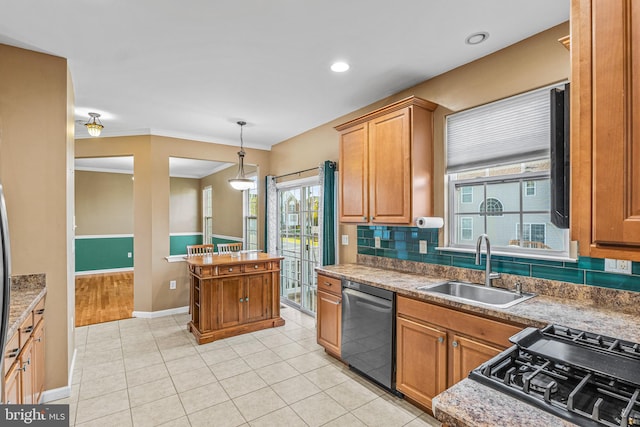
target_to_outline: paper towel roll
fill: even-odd
[[[418,228],[442,228],[444,224],[443,218],[437,217],[418,217],[416,220],[416,224]]]

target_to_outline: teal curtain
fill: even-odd
[[[335,177],[336,163],[331,161],[325,161],[323,170],[324,174],[323,203],[323,224],[322,247],[323,251],[322,258],[322,265],[331,265],[335,264],[335,227],[336,219],[335,188]]]

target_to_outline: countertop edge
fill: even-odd
[[[20,325],[27,317],[31,312],[47,293],[46,285],[34,298],[28,306],[24,310],[18,318],[8,327],[7,332],[7,340],[9,340],[17,331]]]

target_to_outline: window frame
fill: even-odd
[[[203,244],[208,244],[212,243],[213,231],[213,185],[209,185],[202,188],[201,194],[202,204],[202,224]],[[211,209],[208,216],[207,208]],[[208,193],[208,199],[204,199],[207,197],[205,193]],[[207,220],[210,220],[210,224],[207,224]],[[209,225],[211,226],[209,231]]]
[[[258,213],[255,215],[250,215],[250,198],[252,194],[255,194],[256,200],[256,206],[259,211],[259,192],[257,180],[257,175],[253,174],[246,177],[253,180],[255,184],[253,188],[243,191],[243,246],[245,250],[255,250],[259,249],[259,230]],[[251,223],[255,222],[255,243],[251,242],[251,237],[250,235],[252,230]]]
[[[462,231],[457,229],[458,219],[469,213],[464,211],[456,216],[455,207],[456,187],[485,185],[483,203],[486,199],[486,185],[504,182],[520,182],[519,211],[509,211],[503,210],[502,214],[520,214],[519,225],[524,223],[524,215],[531,214],[548,214],[551,210],[540,210],[522,211],[525,192],[523,182],[535,180],[551,179],[548,171],[539,172],[524,172],[517,174],[510,174],[495,176],[483,176],[458,180],[451,177],[452,173],[447,175],[446,182],[448,189],[448,201],[446,216],[450,225],[445,235],[447,240],[444,247],[438,248],[443,250],[466,251],[475,251],[475,241],[471,244],[464,244],[456,243],[456,233]],[[529,258],[558,259],[569,259],[569,247],[570,241],[569,230],[561,230],[564,234],[564,247],[560,250],[544,249],[546,250],[509,246],[500,246],[492,243],[492,249],[494,253]],[[484,214],[485,222],[484,230],[486,228],[486,218],[492,215]],[[547,238],[547,230],[545,226],[545,241]]]
[[[470,185],[469,187],[463,187],[461,188],[460,197],[460,203],[463,204],[472,204],[473,202],[473,189]],[[466,195],[464,190],[468,188],[469,189],[471,189],[471,192],[467,194]],[[465,201],[465,196],[470,196],[470,200],[469,201]]]
[[[537,188],[536,181],[525,181],[523,182],[524,186],[524,194],[522,194],[526,197],[535,197],[537,193]],[[533,189],[533,193],[529,195],[529,189],[531,188]],[[533,185],[534,186],[530,187],[527,185],[529,184],[532,183]]]
[[[473,241],[473,217],[463,216],[459,216],[460,222],[460,240],[466,240]],[[464,237],[464,231],[469,229],[471,233],[471,237],[467,239],[467,238]],[[470,226],[466,227],[464,227],[463,222],[464,224],[465,220],[469,220],[470,222]]]

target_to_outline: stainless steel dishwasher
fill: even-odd
[[[342,297],[342,333],[341,358],[355,371],[369,378],[395,393],[395,367],[394,334],[395,320],[395,294],[390,291],[351,281],[343,280]]]

